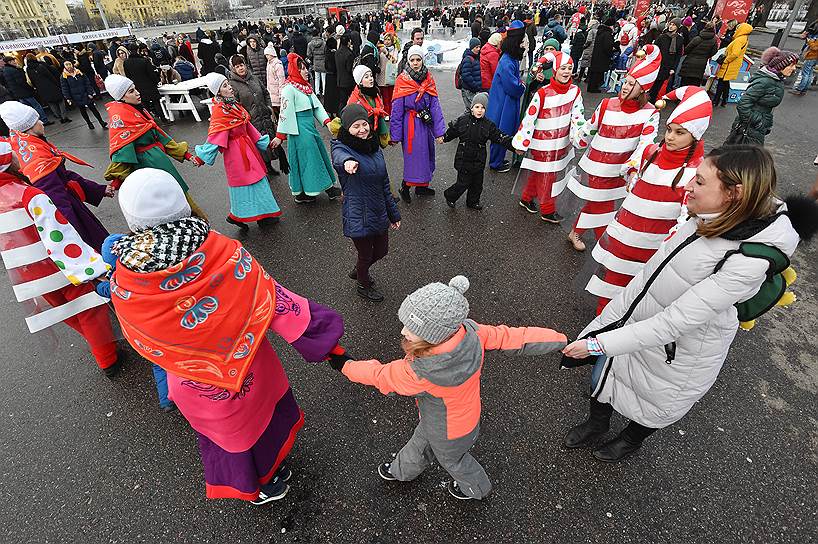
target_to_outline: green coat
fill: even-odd
[[[784,93],[784,84],[782,79],[762,69],[758,71],[752,76],[749,84],[737,106],[737,117],[733,125],[733,130],[737,130],[738,125],[746,122],[748,126],[747,133],[752,142],[760,145],[764,144],[765,136],[770,133],[773,125],[773,115],[772,110],[781,103]]]
[[[156,168],[170,173],[177,181],[186,194],[189,188],[170,159],[171,157],[182,163],[188,150],[188,144],[184,142],[176,142],[171,138],[152,128],[133,142],[116,151],[111,157],[111,163],[105,174],[105,180],[119,179],[124,180],[129,174],[138,169],[145,168]],[[163,147],[156,146],[141,152],[137,152],[136,148],[146,146],[159,141]]]

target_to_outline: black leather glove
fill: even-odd
[[[329,363],[332,368],[340,372],[343,368],[347,361],[352,360],[352,358],[346,353],[338,355],[339,354],[329,354]]]

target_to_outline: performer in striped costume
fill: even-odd
[[[556,211],[556,200],[567,184],[566,170],[575,153],[571,141],[577,129],[585,123],[582,98],[579,88],[571,83],[573,61],[570,56],[561,52],[547,52],[540,63],[552,62],[554,73],[549,84],[539,89],[532,98],[518,131],[512,141],[513,146],[520,151],[530,151],[530,156],[522,160],[520,173],[525,182],[519,204],[531,213],[538,213],[535,199],[539,200],[539,210],[543,221],[558,224],[562,218]]]
[[[110,377],[118,370],[117,347],[112,332],[105,299],[97,294],[89,282],[107,272],[109,268],[98,253],[84,241],[47,195],[40,190],[24,183],[6,170],[19,171],[19,165],[8,141],[0,139],[0,256],[8,272],[16,300],[25,303],[30,311],[26,321],[30,332],[34,333],[62,322],[72,327],[85,338],[100,368]]]
[[[586,247],[581,238],[585,230],[594,228],[595,238],[599,238],[615,214],[617,201],[626,197],[625,181],[620,174],[621,168],[634,152],[652,143],[657,133],[659,113],[653,105],[647,102],[647,93],[656,79],[661,61],[661,54],[655,45],[647,45],[643,56],[630,69],[617,97],[603,99],[589,122],[584,124],[573,142],[576,148],[589,148],[579,162],[585,184],[574,178],[569,179],[568,187],[575,195],[586,202],[568,239],[577,251],[583,251]]]
[[[656,104],[661,109],[666,99],[680,100],[679,104],[668,119],[663,143],[638,150],[623,168],[623,173],[629,181],[630,190],[621,207],[592,252],[592,256],[600,265],[596,275],[592,276],[586,287],[587,291],[599,297],[598,313],[623,289],[653,255],[678,221],[686,219],[682,217],[685,187],[695,176],[704,156],[703,135],[709,124],[712,113],[712,104],[706,91],[698,87],[686,86],[672,91]]]

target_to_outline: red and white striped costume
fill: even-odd
[[[579,162],[583,182],[587,178],[587,185],[583,185],[577,178],[571,178],[567,186],[576,196],[586,201],[573,230],[581,234],[586,229],[594,229],[596,238],[600,237],[616,213],[616,203],[626,196],[625,181],[621,174],[621,168],[637,150],[642,150],[656,139],[660,113],[650,102],[641,107],[639,102],[634,100],[623,101],[617,97],[603,99],[590,120],[581,127],[574,142],[575,147],[588,149]]]
[[[11,160],[11,149],[7,141],[0,140],[0,256],[8,273],[16,299],[29,307],[30,314],[25,321],[31,333],[37,332],[63,321],[76,330],[85,338],[100,367],[104,368],[115,363],[117,347],[112,332],[105,299],[97,294],[89,281],[106,273],[109,268],[100,255],[83,241],[46,194],[34,187],[25,184],[6,172]]]
[[[552,79],[550,84],[540,88],[533,96],[517,132],[512,141],[514,148],[523,151],[530,151],[529,155],[522,160],[521,170],[529,170],[521,199],[524,201],[539,200],[541,214],[555,213],[555,199],[562,193],[568,182],[567,169],[575,154],[571,141],[575,139],[578,128],[584,124],[584,111],[581,93],[577,86],[569,83],[562,85]],[[572,64],[570,56],[560,53],[549,53],[555,70],[563,64]]]
[[[592,252],[592,256],[600,264],[600,269],[588,282],[586,290],[600,298],[598,312],[620,292],[654,254],[680,219],[685,199],[685,185],[695,177],[697,168],[704,159],[704,147],[702,138],[712,115],[712,104],[706,92],[698,87],[680,87],[663,98],[681,101],[668,119],[668,124],[675,123],[688,130],[694,138],[693,145],[672,152],[662,145],[652,144],[634,155],[623,168],[624,176],[635,179],[621,207]]]

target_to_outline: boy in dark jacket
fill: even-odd
[[[455,204],[462,194],[467,191],[466,202],[467,208],[478,210],[484,209],[480,203],[486,160],[486,141],[504,146],[513,152],[512,137],[501,132],[493,122],[485,117],[489,94],[481,92],[472,97],[471,110],[450,123],[444,137],[444,142],[453,141],[456,137],[460,140],[455,156],[454,166],[458,173],[456,182],[443,193],[449,208],[455,208]]]
[[[464,102],[466,115],[470,111],[473,97],[478,93],[482,91],[482,82],[480,60],[479,56],[480,54],[481,44],[479,38],[471,38],[469,44],[469,48],[464,51],[460,66],[461,94]]]

